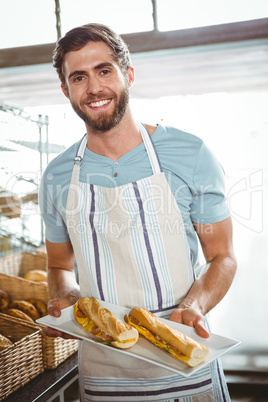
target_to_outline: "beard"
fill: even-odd
[[[104,112],[94,119],[89,116],[81,109],[79,105],[70,99],[71,104],[73,109],[80,118],[84,121],[86,125],[93,130],[102,132],[111,130],[114,127],[120,122],[126,111],[129,101],[129,92],[128,87],[125,87],[120,93],[118,97],[113,98],[115,101],[115,109],[111,115]],[[92,98],[91,102],[95,101]]]

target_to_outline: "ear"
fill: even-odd
[[[127,71],[128,79],[128,87],[131,88],[134,83],[135,79],[135,72],[134,67],[130,66]]]
[[[67,86],[62,84],[61,87],[62,91],[67,98],[69,99],[69,97],[68,88],[66,87]]]

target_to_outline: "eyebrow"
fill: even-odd
[[[96,71],[101,69],[105,67],[113,67],[113,64],[110,62],[103,62],[105,63],[101,63],[94,67],[94,71],[95,69]],[[68,79],[69,79],[76,75],[82,75],[86,74],[86,71],[84,70],[76,70],[72,72],[71,72],[68,77]]]
[[[68,79],[69,79],[76,75],[84,75],[86,72],[83,70],[74,70],[76,71],[71,72],[68,77]]]
[[[109,62],[103,62],[105,63],[101,63],[94,68],[96,70],[103,69],[101,68],[108,67],[113,67],[113,63]]]

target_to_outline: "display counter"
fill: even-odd
[[[78,353],[76,352],[55,369],[51,370],[46,369],[44,372],[10,395],[3,402],[53,402],[54,400],[58,402],[64,402],[74,400],[69,398],[68,388],[71,387],[78,378]],[[225,375],[230,394],[233,399],[234,396],[259,395],[267,395],[268,389],[268,384],[267,373],[244,373],[225,371]],[[67,395],[64,397],[64,392]]]
[[[5,402],[51,402],[55,399],[60,402],[64,402],[64,391],[68,389],[78,378],[78,352],[77,352],[68,358],[55,369],[51,370],[47,369],[41,374],[14,392],[4,399]]]

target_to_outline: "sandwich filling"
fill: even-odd
[[[135,342],[136,340],[135,338],[131,339],[122,340],[118,340],[100,328],[88,317],[84,314],[78,306],[78,303],[75,303],[74,308],[74,313],[77,321],[90,333],[96,337],[102,340],[102,342],[108,345],[112,345],[113,342],[116,342],[120,344]]]
[[[190,359],[189,357],[180,352],[177,348],[172,345],[161,339],[158,335],[154,334],[146,328],[137,320],[126,315],[125,317],[125,321],[131,325],[136,328],[140,335],[144,337],[156,346],[173,356],[180,360],[187,361]]]

